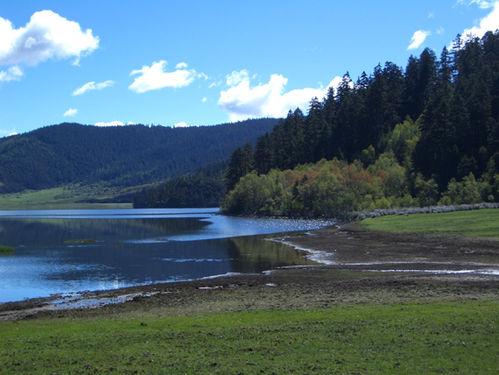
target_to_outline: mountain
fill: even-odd
[[[197,171],[201,168],[222,162],[228,159],[234,149],[248,143],[253,145],[258,137],[272,130],[279,120],[267,118],[210,126],[199,126],[183,128],[138,125],[117,127],[100,127],[70,123],[48,126],[23,134],[0,139],[0,193],[18,192],[27,189],[42,189],[70,183],[91,184],[104,182],[109,185],[122,187],[145,184]]]

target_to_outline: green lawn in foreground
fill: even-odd
[[[379,374],[423,374],[442,373],[465,374],[496,374],[499,367],[499,301],[470,301],[455,303],[392,305],[355,305],[315,311],[271,311],[241,312],[188,317],[135,317],[56,319],[0,323],[0,361],[2,374],[51,373],[117,373],[178,374],[245,373],[314,374],[318,373]]]
[[[445,213],[419,214],[409,215],[390,215],[361,221],[361,225],[367,229],[394,232],[410,232],[417,233],[421,232],[430,233],[446,233],[466,236],[481,237],[494,237],[499,238],[499,209],[482,209],[470,211],[460,211]]]

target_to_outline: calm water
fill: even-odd
[[[308,262],[302,254],[284,245],[267,241],[256,235],[291,231],[316,229],[328,223],[317,221],[237,218],[218,215],[216,209],[124,209],[120,210],[54,210],[0,211],[0,244],[15,247],[13,255],[0,256],[0,302],[12,301],[55,294],[107,289],[158,282],[190,280],[233,272],[241,273],[258,272],[286,265],[301,264]]]

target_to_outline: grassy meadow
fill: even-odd
[[[0,352],[1,372],[6,374],[23,373],[113,373],[118,374],[139,373],[169,373],[196,374],[229,373],[287,373],[410,374],[454,373],[459,374],[496,374],[499,363],[499,301],[481,300],[455,303],[386,305],[353,305],[321,310],[267,311],[239,312],[196,316],[168,317],[123,315],[112,318],[45,319],[0,323]]]
[[[16,193],[0,194],[0,210],[33,209],[75,209],[98,208],[132,208],[132,203],[88,203],[84,200],[93,199],[103,199],[113,197],[117,192],[97,186],[66,185],[58,187],[39,190],[29,190]]]
[[[499,238],[499,209],[480,209],[482,210],[461,211],[442,213],[403,215],[392,215],[363,220],[360,225],[366,229],[373,230],[396,232],[419,233],[460,235],[471,237],[482,237]]]

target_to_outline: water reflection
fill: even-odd
[[[301,254],[284,245],[264,240],[257,236],[229,237],[235,234],[252,234],[309,229],[311,224],[266,220],[249,220],[246,225],[240,225],[243,221],[203,212],[197,213],[193,212],[139,215],[136,211],[125,215],[120,211],[114,216],[108,210],[103,214],[81,219],[81,213],[74,216],[48,213],[33,215],[24,214],[20,217],[11,216],[0,219],[0,244],[15,247],[14,254],[0,257],[0,302],[10,301],[52,294],[115,288],[164,281],[174,281],[194,279],[232,272],[258,272],[286,265],[303,264],[308,262]],[[235,231],[239,226],[240,232]]]
[[[62,244],[78,240],[87,239],[99,242],[117,239],[123,241],[139,238],[145,238],[171,236],[196,231],[209,224],[202,221],[184,218],[130,219],[125,220],[115,219],[31,219],[6,219],[0,220],[0,243],[9,246],[37,245],[41,246]]]
[[[281,243],[264,240],[260,237],[238,237],[228,239],[228,247],[233,255],[231,264],[233,269],[237,272],[245,273],[258,272],[289,265],[307,264],[314,263],[304,258],[303,253],[292,250],[287,246]]]

